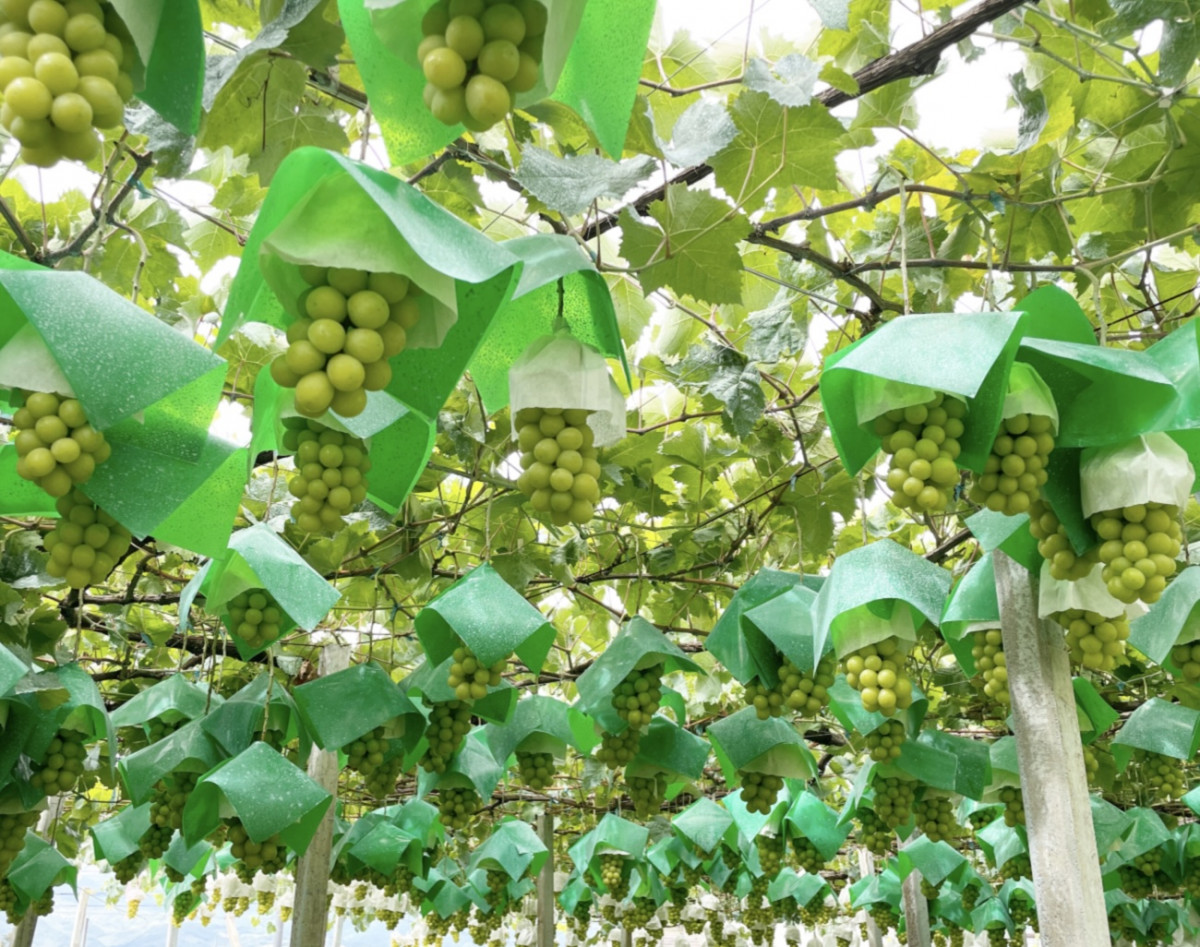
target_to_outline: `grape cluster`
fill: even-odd
[[[1009,942],[1007,929],[1003,926],[994,926],[985,929],[988,947],[1007,947]]]
[[[526,787],[535,791],[542,791],[552,786],[555,776],[555,761],[553,753],[547,752],[538,752],[518,750],[516,755],[520,778]]]
[[[65,793],[71,790],[83,773],[86,750],[84,744],[84,734],[74,730],[59,730],[48,746],[44,759],[31,778],[30,783],[33,787],[49,795]]]
[[[926,793],[916,804],[914,811],[917,826],[933,842],[952,839],[960,835],[960,828],[954,812],[953,804],[948,797]]]
[[[899,757],[901,753],[901,748],[906,739],[906,731],[903,721],[892,719],[865,736],[865,743],[870,759],[876,762],[885,762]]]
[[[264,647],[280,636],[282,628],[283,611],[271,594],[264,589],[247,589],[230,599],[227,605],[228,613],[227,625],[232,633],[236,635],[250,647],[256,649]]]
[[[999,877],[1004,880],[1017,880],[1023,878],[1032,878],[1032,868],[1029,854],[1025,851],[1008,859],[998,870]]]
[[[1089,784],[1095,784],[1099,772],[1100,762],[1095,750],[1092,746],[1085,744],[1082,748],[1082,752],[1086,775],[1087,780]]]
[[[1118,874],[1121,890],[1135,900],[1151,897],[1154,892],[1154,883],[1151,877],[1132,864],[1125,864],[1118,867]]]
[[[875,922],[881,934],[885,934],[896,926],[896,917],[890,905],[884,901],[873,902],[866,911]]]
[[[771,879],[777,876],[782,869],[785,850],[785,839],[781,836],[771,836],[760,832],[755,839],[755,845],[758,855],[763,878]]]
[[[21,812],[0,814],[0,877],[4,876],[12,862],[22,850],[25,844],[26,830],[37,822],[38,816],[37,811],[23,811]]]
[[[1074,581],[1086,577],[1099,560],[1096,549],[1092,549],[1083,554],[1078,554],[1074,551],[1064,526],[1045,501],[1039,500],[1030,507],[1030,532],[1037,541],[1037,547],[1040,555],[1049,562],[1049,570],[1052,577],[1061,581]]]
[[[904,710],[911,706],[913,687],[902,666],[908,643],[892,636],[849,653],[842,661],[848,684],[859,691],[863,708],[869,712],[878,712],[890,718],[897,710]]]
[[[938,393],[929,403],[891,410],[874,421],[874,432],[881,437],[882,449],[891,455],[886,483],[893,492],[893,504],[904,509],[910,508],[923,512],[944,512],[949,506],[960,475],[955,461],[961,450],[959,439],[963,435],[966,404]]]
[[[270,889],[261,889],[256,891],[256,899],[257,914],[262,915],[269,914],[275,905],[276,897],[275,891]]]
[[[96,465],[108,459],[112,450],[102,433],[90,425],[78,400],[44,392],[25,393],[25,404],[13,414],[14,439],[18,460],[16,469],[19,476],[36,484],[55,498],[65,497],[77,485],[85,483],[93,476]],[[0,58],[0,76],[3,71],[3,60]],[[0,35],[0,47],[6,38]]]
[[[1126,616],[1106,617],[1090,610],[1070,609],[1051,616],[1064,627],[1071,660],[1082,667],[1094,670],[1112,671],[1118,666],[1127,663],[1125,653],[1127,640],[1130,634],[1130,627]]]
[[[647,776],[631,775],[627,770],[625,780],[628,794],[638,818],[647,819],[661,811],[665,798],[667,787],[666,775],[661,770]]]
[[[389,758],[389,740],[385,737],[386,727],[381,725],[342,748],[348,757],[346,765],[362,775],[368,792],[377,799],[385,798],[395,791],[396,782],[403,767],[403,757],[399,753]]]
[[[1040,489],[1047,481],[1046,463],[1054,445],[1051,417],[1024,413],[1004,419],[985,464],[984,470],[971,487],[969,499],[993,511],[1011,515],[1028,512],[1040,496]]]
[[[1191,683],[1200,682],[1200,641],[1194,641],[1183,644],[1178,644],[1171,649],[1170,656],[1171,660],[1179,669],[1184,679]]]
[[[162,780],[157,784],[150,800],[151,833],[144,854],[151,858],[160,857],[169,845],[174,830],[181,828],[183,810],[199,778],[197,773],[177,772]]]
[[[117,881],[123,885],[129,884],[141,871],[145,863],[145,859],[140,850],[136,850],[129,855],[111,864],[111,868]]]
[[[82,589],[88,585],[101,583],[112,573],[118,560],[128,549],[132,538],[130,532],[77,489],[56,500],[56,510],[61,515],[55,526],[44,538],[43,542],[49,558],[45,569],[52,577],[64,579],[71,588]]]
[[[1139,599],[1148,604],[1157,602],[1168,581],[1176,573],[1176,560],[1181,551],[1182,532],[1178,521],[1179,509],[1173,505],[1149,502],[1114,510],[1095,513],[1091,518],[1092,525],[1101,541],[1097,554],[1104,567],[1102,575],[1111,596],[1127,604]]]
[[[912,808],[915,796],[913,782],[897,777],[881,777],[874,780],[875,795],[873,804],[875,812],[891,830],[906,823],[912,816]]]
[[[470,707],[460,700],[433,703],[431,712],[425,734],[428,744],[427,752],[422,756],[420,763],[425,770],[438,773],[445,772],[448,763],[461,744],[470,729]]]
[[[288,490],[295,499],[290,511],[291,517],[302,531],[309,533],[333,532],[345,525],[343,517],[366,498],[368,483],[365,475],[372,468],[364,441],[352,435],[328,428],[318,422],[310,420],[290,423],[283,437],[282,447],[295,453],[295,469],[288,481]]]
[[[612,705],[620,717],[626,721],[631,729],[640,729],[649,724],[651,718],[660,706],[662,697],[661,685],[662,665],[656,664],[648,668],[631,670],[617,686],[612,699]]]
[[[1131,860],[1130,865],[1147,876],[1152,877],[1162,868],[1163,853],[1160,847],[1140,854]]]
[[[310,288],[301,296],[300,307],[304,315],[287,328],[288,349],[271,363],[271,377],[282,387],[295,389],[295,407],[299,414],[316,419],[330,409],[342,417],[355,417],[365,409],[368,391],[382,391],[392,380],[392,368],[388,360],[402,351],[407,343],[407,333],[421,317],[417,297],[420,291],[403,276],[391,273],[370,273],[357,269],[304,266],[299,271]]]
[[[265,875],[278,874],[287,864],[288,850],[278,835],[274,835],[260,842],[253,841],[239,819],[234,819],[229,822],[228,840],[231,846],[231,854],[239,861],[235,866],[235,871],[240,880],[247,884],[251,883],[256,872],[260,871]]]
[[[1007,826],[1012,827],[1019,825],[1025,825],[1026,817],[1022,792],[1019,787],[1011,786],[1005,786],[999,790],[998,797],[1005,806],[1004,819]]]
[[[445,827],[460,830],[466,829],[481,807],[481,799],[473,787],[454,786],[439,788],[438,797],[439,820]]]
[[[586,422],[590,412],[583,409],[525,408],[518,412],[515,421],[522,473],[517,480],[517,489],[528,497],[534,510],[550,513],[554,525],[585,524],[591,520],[601,496],[599,484],[600,469],[592,431]]]
[[[629,883],[629,874],[626,856],[615,853],[602,853],[599,857],[600,873],[601,881],[608,894],[618,901],[623,900],[628,893]]]
[[[657,905],[653,898],[645,897],[635,897],[622,917],[622,926],[631,930],[644,929],[657,912]]]
[[[972,633],[972,653],[977,671],[984,681],[983,689],[985,694],[1002,705],[1010,705],[1011,699],[1008,684],[1006,658],[1003,648],[1002,633],[998,628]]]
[[[423,17],[422,30],[424,37],[416,52],[426,79],[424,102],[436,119],[447,125],[463,124],[472,131],[483,131],[494,125],[512,110],[514,95],[532,90],[537,85],[548,12],[540,0],[515,0],[511,3],[482,0],[438,0]]]
[[[501,676],[506,666],[506,660],[502,659],[494,663],[490,668],[482,664],[469,647],[463,645],[456,648],[453,653],[453,659],[449,672],[448,682],[458,700],[465,702],[480,700],[487,696],[488,688],[499,686],[503,680]]]
[[[790,839],[793,852],[800,867],[805,871],[811,874],[816,874],[825,867],[825,858],[810,839],[804,836],[794,835]]]
[[[596,753],[597,759],[605,764],[609,769],[617,769],[629,763],[636,757],[640,743],[641,732],[632,728],[628,728],[618,734],[604,733],[599,747]]]
[[[1134,760],[1137,770],[1135,784],[1144,789],[1149,796],[1161,801],[1180,799],[1187,791],[1182,764],[1179,760],[1149,751],[1139,750],[1134,753]]]
[[[780,776],[752,771],[739,770],[738,774],[741,782],[741,798],[749,811],[767,815],[774,806],[783,787],[783,780]]]
[[[122,125],[125,104],[134,96],[130,74],[137,56],[127,31],[109,4],[90,0],[7,0],[0,8],[0,87],[4,93],[0,123],[21,145],[21,160],[39,167],[50,167],[63,158],[88,162],[100,152],[100,139],[95,130],[112,128]]]
[[[775,687],[768,687],[758,681],[752,682],[745,687],[745,703],[754,707],[760,720],[781,716],[785,708],[808,717],[816,716],[828,703],[828,688],[833,686],[837,658],[831,652],[822,659],[815,673],[806,673],[797,668],[789,658],[783,656],[778,673],[779,681]]]
[[[146,859],[158,859],[163,856],[170,846],[175,829],[169,825],[161,826],[152,821],[150,826],[139,839],[139,854]]]

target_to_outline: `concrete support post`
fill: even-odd
[[[328,887],[331,868],[331,856],[335,803],[326,812],[306,852],[298,861],[295,873],[296,881],[290,947],[323,947],[326,941],[328,910]],[[338,773],[338,759],[336,747],[322,751],[314,749],[309,759],[308,774],[316,782],[336,797]],[[329,644],[324,647],[319,664],[318,675],[324,677],[349,667],[350,647],[343,644]]]
[[[537,947],[554,947],[556,939],[556,914],[554,884],[554,817],[548,810],[544,810],[538,820],[538,830],[542,842],[550,854],[537,877],[536,886],[538,910],[537,927]]]
[[[1042,944],[1046,947],[1105,947],[1111,944],[1067,652],[1062,630],[1038,618],[1036,578],[1001,551],[993,555],[1005,653]]]

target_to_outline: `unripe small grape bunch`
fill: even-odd
[[[762,870],[761,880],[770,880],[779,874],[783,866],[783,859],[786,849],[785,840],[781,835],[769,836],[760,832],[755,839],[755,844]]]
[[[1028,512],[1040,496],[1040,489],[1048,479],[1046,464],[1054,445],[1051,419],[1046,416],[1023,413],[1003,420],[982,474],[976,479],[969,493],[969,499],[992,511],[1012,515]]]
[[[288,490],[295,499],[289,515],[305,533],[334,532],[345,525],[344,516],[366,499],[368,484],[366,474],[371,468],[365,443],[354,435],[331,429],[314,420],[304,421],[298,419],[288,422],[282,445],[284,449],[294,452],[295,471],[288,479]]]
[[[951,800],[947,796],[933,795],[927,792],[915,805],[914,810],[916,825],[932,842],[953,839],[961,833]]]
[[[264,589],[247,589],[227,601],[227,627],[251,648],[262,648],[281,635],[284,613],[272,595]]]
[[[423,95],[426,107],[444,125],[464,124],[471,131],[485,131],[512,111],[515,95],[532,90],[538,84],[543,40],[549,15],[541,0],[515,0],[511,3],[492,0],[439,0],[427,12],[422,23],[423,38],[416,53],[427,83]]]
[[[395,790],[396,781],[403,765],[403,758],[398,755],[388,760],[390,746],[386,734],[386,727],[381,725],[342,748],[347,755],[347,766],[362,775],[368,792],[376,798],[384,798]]]
[[[859,824],[858,840],[868,851],[877,856],[887,855],[891,851],[893,834],[891,830],[881,817],[873,809],[860,807],[855,816]]]
[[[1082,554],[1076,553],[1061,522],[1044,500],[1038,500],[1029,508],[1030,532],[1037,541],[1038,553],[1050,563],[1050,576],[1061,581],[1074,581],[1086,577],[1099,560],[1097,550],[1093,548]]]
[[[84,743],[84,734],[74,730],[59,730],[48,746],[43,759],[30,779],[30,784],[35,788],[49,795],[69,792],[83,774],[86,754]]]
[[[469,705],[462,701],[434,702],[425,732],[428,743],[427,751],[421,758],[420,765],[427,771],[439,773],[445,772],[447,765],[471,728],[471,715]]]
[[[790,838],[793,853],[800,868],[810,874],[816,874],[825,867],[826,861],[824,857],[811,840],[804,836],[794,835]]]
[[[480,797],[473,787],[455,786],[438,788],[437,804],[439,812],[439,820],[444,826],[461,831],[467,828],[481,807]]]
[[[38,822],[39,815],[37,811],[22,811],[13,813],[0,813],[0,876],[4,875],[12,862],[23,849],[27,830]]]
[[[783,787],[783,779],[776,775],[752,771],[744,771],[738,770],[738,774],[741,782],[741,798],[749,811],[765,815],[769,813],[778,800],[778,796]]]
[[[629,724],[630,729],[639,730],[649,725],[651,718],[662,703],[661,677],[663,668],[661,663],[642,669],[634,669],[628,672],[615,689],[611,702],[618,715]]]
[[[1111,595],[1127,605],[1139,599],[1148,604],[1157,602],[1169,579],[1176,573],[1176,560],[1181,551],[1182,532],[1178,521],[1179,511],[1175,505],[1151,502],[1093,514],[1091,523],[1101,541],[1098,551],[1099,559],[1104,565],[1102,576]]]
[[[874,810],[889,828],[893,829],[906,823],[912,815],[912,808],[915,797],[914,782],[897,777],[875,778],[874,785],[875,792],[874,803]]]
[[[596,752],[596,758],[610,769],[617,769],[631,762],[636,756],[640,745],[641,731],[630,727],[618,734],[603,733],[601,743]]]
[[[274,835],[263,841],[259,842],[252,839],[240,820],[234,819],[229,822],[228,840],[231,846],[231,853],[238,861],[235,870],[239,878],[247,884],[251,882],[256,872],[261,871],[268,875],[279,872],[287,865],[287,848],[278,835]]]
[[[526,408],[519,411],[515,420],[522,472],[517,481],[517,488],[530,499],[531,507],[540,512],[549,512],[554,525],[585,524],[591,520],[601,497],[599,482],[601,471],[594,442],[594,434],[586,422],[590,412],[583,409]]]
[[[622,899],[627,895],[629,880],[627,868],[627,860],[624,855],[615,853],[603,853],[599,856],[600,864],[600,875],[603,886],[612,897],[618,900]]]
[[[65,497],[76,485],[86,483],[93,475],[96,465],[108,459],[112,451],[103,434],[90,426],[79,400],[45,392],[25,392],[25,404],[13,414],[14,441],[18,456],[17,471],[19,476],[36,484],[55,498]]]
[[[905,673],[904,664],[908,643],[891,636],[873,644],[867,645],[842,658],[842,665],[849,685],[859,691],[863,708],[869,712],[878,712],[888,717],[911,706],[913,689],[911,681]]]
[[[630,775],[627,771],[625,778],[627,793],[633,804],[635,813],[640,819],[648,819],[659,812],[665,800],[667,781],[664,773],[656,772],[649,775]]]
[[[1130,635],[1130,628],[1127,618],[1123,615],[1108,617],[1089,610],[1071,609],[1054,614],[1052,618],[1066,629],[1066,638],[1072,662],[1085,668],[1093,670],[1112,671],[1118,666],[1127,663],[1126,652],[1126,642]]]
[[[487,696],[488,688],[499,686],[502,682],[502,674],[507,665],[507,659],[501,659],[489,667],[482,664],[471,649],[465,645],[461,645],[454,650],[447,683],[455,692],[455,697],[463,702],[481,700]]]
[[[930,402],[890,411],[875,419],[874,432],[881,437],[882,450],[891,455],[886,483],[893,492],[892,501],[897,507],[924,512],[945,512],[952,502],[954,486],[959,482],[959,472],[955,461],[961,451],[960,441],[965,429],[963,420],[967,412],[966,403],[939,393]]]
[[[978,674],[983,678],[985,694],[1003,705],[1008,705],[1011,701],[1008,685],[1006,658],[1003,650],[1002,633],[998,628],[974,632],[972,638],[972,654]]]
[[[3,92],[0,123],[21,145],[21,160],[38,167],[50,167],[63,158],[88,162],[100,152],[100,137],[95,130],[119,127],[123,123],[125,106],[134,93],[130,72],[136,61],[136,53],[126,28],[110,5],[92,0],[6,0],[0,6],[0,88]]]
[[[1178,668],[1184,679],[1191,683],[1200,682],[1200,640],[1175,645],[1170,651],[1171,660]]]
[[[1139,750],[1134,755],[1137,777],[1135,784],[1148,795],[1156,800],[1165,801],[1181,798],[1187,790],[1183,769],[1183,764],[1180,760],[1149,751]]]
[[[865,742],[869,757],[876,762],[884,762],[898,758],[902,751],[902,746],[906,739],[906,731],[903,721],[893,719],[886,722],[880,727],[865,735]]]
[[[517,750],[516,756],[520,778],[526,787],[535,791],[543,791],[551,786],[555,777],[555,761],[553,753]]]
[[[1025,825],[1026,819],[1022,790],[1018,787],[1012,786],[1005,786],[999,790],[998,798],[1005,806],[1004,819],[1007,826],[1012,827],[1019,825]]]
[[[754,707],[760,720],[781,716],[785,708],[809,716],[816,716],[828,703],[828,689],[835,681],[836,657],[830,652],[821,661],[815,674],[801,671],[784,655],[778,673],[779,681],[776,687],[767,687],[757,679],[745,687],[745,703]]]
[[[43,542],[49,557],[46,568],[47,573],[56,578],[63,578],[71,588],[80,589],[103,582],[114,570],[119,559],[128,550],[132,537],[130,532],[76,488],[66,496],[59,498],[55,505],[60,517],[55,526],[44,538]]]
[[[286,328],[288,350],[271,362],[271,377],[282,387],[295,389],[295,410],[307,418],[318,418],[330,409],[342,417],[355,417],[365,409],[368,391],[382,391],[392,380],[390,360],[407,346],[407,333],[420,320],[419,289],[402,275],[345,268],[302,266],[299,273],[310,288],[301,296],[299,308],[305,314]]]

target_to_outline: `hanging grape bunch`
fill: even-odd
[[[876,762],[884,762],[900,757],[902,745],[906,739],[906,731],[903,721],[893,719],[885,722],[881,727],[865,735],[865,743],[870,759]]]
[[[246,589],[229,600],[227,606],[227,627],[252,649],[262,648],[280,636],[282,628],[283,611],[271,594],[264,589]]]
[[[821,659],[815,674],[803,672],[788,658],[784,655],[778,672],[779,682],[775,687],[768,687],[756,679],[745,687],[745,701],[748,706],[753,706],[760,720],[781,716],[785,708],[806,716],[816,716],[828,703],[828,688],[832,687],[835,679],[836,656],[831,652]]]
[[[597,758],[610,768],[615,769],[627,764],[637,755],[641,734],[661,704],[662,694],[661,687],[662,663],[642,669],[635,668],[627,673],[615,689],[611,702],[618,715],[629,724],[627,729],[618,734],[604,733],[601,744],[597,752]]]
[[[54,498],[66,497],[74,487],[90,480],[97,465],[108,459],[112,451],[103,434],[90,425],[78,400],[44,392],[24,392],[24,405],[13,414],[14,440],[18,458],[16,469],[19,476],[36,484]],[[1,46],[8,36],[0,36]],[[0,59],[0,74],[4,63]]]
[[[128,531],[77,489],[57,500],[55,506],[61,517],[42,541],[49,556],[45,571],[51,576],[64,579],[71,588],[79,589],[103,582],[114,570],[118,560],[128,550],[132,537]]]
[[[1101,541],[1097,554],[1104,567],[1102,575],[1111,596],[1127,604],[1139,599],[1148,604],[1157,602],[1168,581],[1176,572],[1176,560],[1181,551],[1182,532],[1178,521],[1179,509],[1174,505],[1150,502],[1120,509],[1094,513],[1090,521]]]
[[[1070,609],[1055,614],[1051,617],[1066,629],[1066,638],[1072,662],[1085,668],[1096,670],[1111,671],[1127,662],[1125,654],[1127,640],[1130,634],[1130,628],[1127,618],[1123,615],[1107,617],[1095,612],[1081,609]]]
[[[518,412],[515,423],[522,471],[517,481],[517,488],[530,499],[531,507],[540,512],[549,512],[554,525],[565,526],[571,523],[582,525],[590,522],[601,497],[599,485],[600,471],[593,433],[587,422],[589,412],[583,409],[525,408]]]
[[[285,330],[289,348],[271,363],[271,377],[282,387],[295,389],[296,412],[308,418],[318,418],[329,410],[345,418],[358,416],[366,408],[367,392],[383,390],[393,378],[389,359],[403,351],[407,343],[407,332],[419,321],[418,288],[402,275],[391,273],[371,273],[357,269],[304,266],[299,271],[310,288],[301,296],[299,306],[303,314]]]
[[[84,746],[85,734],[74,730],[59,730],[48,746],[43,759],[31,778],[30,783],[34,788],[49,795],[65,793],[71,790],[83,773],[86,750]]]
[[[361,774],[368,792],[377,799],[385,798],[395,791],[396,783],[403,768],[403,756],[399,754],[389,757],[389,741],[386,736],[386,727],[381,725],[342,748],[347,755],[347,766]]]
[[[482,664],[470,648],[465,645],[459,645],[453,652],[453,658],[448,677],[448,684],[454,691],[457,699],[465,702],[481,700],[487,696],[488,687],[498,687],[502,682],[502,674],[508,663],[503,658],[489,667]]]
[[[1030,857],[1027,852],[1022,852],[1008,859],[998,870],[999,877],[1004,880],[1016,880],[1022,878],[1032,878],[1032,870]]]
[[[889,829],[894,829],[908,822],[913,813],[912,808],[915,796],[913,782],[897,777],[885,777],[874,780],[875,797],[873,805],[875,813],[882,819]]]
[[[624,855],[616,853],[604,853],[599,855],[601,880],[604,887],[615,900],[622,900],[628,894],[629,880],[629,873],[627,869],[627,860]]]
[[[553,753],[528,751],[517,749],[516,755],[519,773],[521,780],[527,788],[536,791],[543,791],[551,786],[555,777],[555,761]]]
[[[631,775],[627,770],[625,777],[627,792],[633,804],[636,815],[641,819],[647,819],[660,812],[665,799],[667,784],[666,775],[660,771],[647,775]]]
[[[295,469],[288,481],[288,490],[295,499],[290,511],[291,519],[306,533],[334,532],[345,525],[344,516],[365,500],[368,486],[366,475],[371,466],[365,443],[355,436],[328,428],[313,420],[288,419],[282,445],[284,449],[294,452]]]
[[[1192,641],[1187,643],[1174,645],[1170,653],[1171,661],[1179,670],[1185,680],[1191,683],[1200,682],[1200,641]]]
[[[816,874],[825,867],[825,858],[809,838],[799,835],[793,835],[790,840],[793,852],[801,869],[811,874]]]
[[[1036,540],[1039,553],[1050,565],[1049,571],[1052,577],[1061,581],[1075,581],[1088,575],[1099,559],[1095,548],[1081,554],[1076,553],[1070,542],[1065,528],[1051,509],[1042,499],[1032,503],[1029,513],[1031,533]]]
[[[985,631],[974,632],[972,638],[972,654],[978,674],[983,677],[983,692],[998,703],[1007,706],[1011,701],[1008,685],[1006,659],[1003,649],[1002,634],[999,629],[990,629]]]
[[[887,484],[893,492],[892,501],[899,508],[934,513],[946,511],[951,504],[954,486],[959,482],[959,472],[955,462],[961,450],[959,439],[964,433],[965,402],[939,394],[927,403],[889,411],[874,421],[874,432],[881,437],[881,448],[890,455]]]
[[[1046,464],[1055,444],[1052,432],[1053,420],[1047,416],[1022,413],[1003,420],[984,467],[984,472],[975,480],[968,495],[972,501],[993,511],[1011,515],[1029,512],[1032,506],[1040,497],[1040,489],[1048,479]]]
[[[157,784],[150,800],[150,810],[151,826],[160,830],[158,834],[160,839],[165,838],[168,844],[174,830],[181,828],[183,810],[199,778],[199,774],[184,772],[172,773]]]
[[[231,846],[231,853],[237,861],[234,867],[238,878],[246,884],[250,884],[256,872],[260,871],[266,875],[278,874],[286,867],[288,850],[278,835],[274,835],[260,842],[252,839],[240,820],[232,818],[229,822],[228,840]]]
[[[472,786],[450,786],[438,788],[437,804],[439,812],[439,820],[444,826],[461,831],[469,826],[470,822],[481,809],[482,804],[479,796]]]
[[[114,128],[123,124],[125,104],[133,97],[132,71],[137,55],[124,25],[109,4],[86,0],[9,0],[0,6],[0,86],[4,94],[0,123],[21,145],[22,161],[40,167],[50,167],[63,158],[87,162],[99,153],[101,140],[96,130]]]
[[[439,773],[445,772],[447,765],[471,728],[471,717],[469,705],[459,700],[433,703],[425,734],[428,744],[427,752],[421,757],[420,765],[427,771]]]
[[[1136,856],[1129,864],[1145,875],[1152,877],[1161,869],[1163,852],[1160,848],[1156,848]]]
[[[1012,827],[1019,825],[1025,825],[1026,817],[1022,792],[1019,787],[1011,786],[1005,786],[998,792],[998,798],[1005,806],[1004,819],[1007,826]]]
[[[904,710],[912,705],[912,683],[906,674],[903,665],[909,643],[892,636],[849,653],[841,661],[849,685],[859,691],[863,708],[869,712],[878,712],[890,718],[897,710]]]
[[[423,38],[416,53],[426,80],[424,102],[436,119],[447,125],[463,124],[472,131],[484,131],[503,119],[512,110],[514,97],[537,86],[548,13],[540,0],[515,0],[513,4],[488,0],[438,0],[426,14],[422,22]]]
[[[960,829],[951,800],[948,797],[927,792],[915,805],[914,812],[917,827],[932,841],[950,840],[960,835]]]
[[[783,780],[780,776],[753,771],[744,771],[738,770],[738,774],[741,782],[741,798],[749,811],[767,815],[777,802],[779,793],[783,787]]]
[[[38,820],[38,811],[22,811],[14,813],[0,813],[0,877],[5,875],[9,867],[22,850],[25,844],[26,830],[34,826]]]
[[[1133,759],[1136,773],[1133,783],[1150,798],[1163,802],[1181,798],[1187,791],[1182,761],[1160,754],[1140,749],[1135,752]]]

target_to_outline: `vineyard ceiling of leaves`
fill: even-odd
[[[937,936],[1036,924],[992,560],[1002,551],[1041,577],[1040,615],[1059,624],[1071,658],[1083,746],[1115,927],[1151,944],[1189,923],[1182,898],[1200,895],[1194,835],[1200,714],[1200,571],[1189,565],[1200,516],[1192,495],[1200,438],[1196,185],[1200,156],[1199,40],[1154,3],[822,1],[786,42],[749,3],[725,5],[722,43],[664,31],[646,0],[0,0],[0,124],[6,133],[0,204],[0,902],[13,920],[45,912],[80,860],[106,863],[131,906],[161,887],[177,921],[223,909],[291,912],[290,875],[326,812],[334,816],[333,901],[362,924],[420,911],[428,936],[469,927],[477,940],[520,925],[535,874],[552,858],[561,906],[582,938],[622,923],[654,937],[676,923],[725,944],[784,920],[846,933],[855,909],[898,927],[900,881],[919,867]],[[1009,55],[1013,132],[957,153],[931,143],[918,92]],[[313,753],[337,754],[337,785],[307,775]],[[553,852],[527,825],[542,812],[554,817]],[[864,877],[859,846],[878,859]]]

